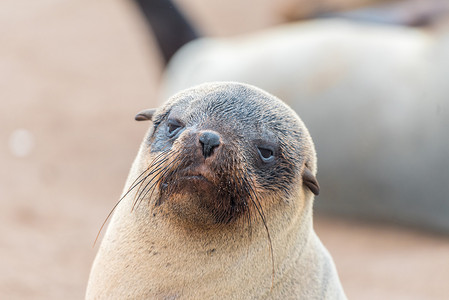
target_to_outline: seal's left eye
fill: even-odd
[[[182,125],[179,121],[172,119],[170,120],[169,120],[167,125],[168,131],[168,135],[170,138],[176,135],[183,126]]]

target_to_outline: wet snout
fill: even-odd
[[[220,147],[221,143],[221,139],[219,133],[218,133],[214,131],[208,130],[206,131],[201,131],[199,134],[199,141],[202,151],[204,158],[207,158],[211,156],[218,147]]]

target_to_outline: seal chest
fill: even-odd
[[[318,194],[319,187],[316,177],[316,159],[312,141],[307,130],[297,115],[279,99],[253,86],[230,82],[204,84],[183,91],[170,98],[161,108],[142,111],[136,117],[137,121],[151,120],[152,124],[141,146],[125,186],[124,195],[117,206],[92,268],[87,291],[87,298],[130,298],[223,299],[304,297],[314,295],[321,299],[343,299],[344,297],[332,260],[314,233],[312,225],[312,207],[314,194]]]

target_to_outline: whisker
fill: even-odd
[[[266,223],[266,219],[261,205],[256,193],[253,188],[253,185],[249,184],[247,185],[251,193],[251,197],[250,198],[252,202],[255,206],[258,213],[261,218],[263,224],[267,235],[268,242],[270,253],[272,268],[272,279],[270,291],[273,289],[275,272],[274,265],[274,257],[273,252],[272,241],[270,233],[268,227]]]
[[[184,164],[186,160],[182,154],[183,153],[179,153],[174,159],[170,165],[169,164],[170,169],[174,170],[177,169]],[[153,185],[152,184],[150,197],[151,199],[154,191],[153,186],[160,185],[166,174],[167,173],[163,173],[162,176],[159,177],[156,182],[155,181]],[[155,204],[157,206],[161,204],[161,198],[159,198]],[[171,190],[168,190],[167,192],[167,196],[168,198],[171,194]]]
[[[144,176],[144,178],[140,180],[139,179],[150,169],[151,165],[151,162],[150,165],[142,172],[137,177],[130,185],[130,188],[124,193],[113,207],[103,222],[97,234],[92,247],[94,247],[97,241],[102,230],[114,211],[121,202],[134,188],[147,178],[147,176]],[[153,161],[159,157],[162,153],[156,157]],[[167,147],[165,147],[161,150],[163,150]]]
[[[140,185],[134,197],[133,201],[134,203],[131,210],[132,211],[134,210],[136,202],[137,202],[136,198],[142,186],[146,179],[150,176],[155,173],[154,166],[159,167],[164,163],[165,163],[171,151],[164,151],[168,146],[167,144],[161,151],[150,163],[147,169],[151,169],[153,168],[145,177],[142,182],[140,180]],[[160,160],[159,161],[160,158],[164,158]]]
[[[251,210],[248,206],[248,202],[246,201],[246,197],[244,197],[244,204],[243,202],[244,207],[243,209],[245,210],[243,216],[244,220],[243,223],[247,222],[247,227],[249,231],[249,235],[251,239],[252,233],[252,219]],[[244,175],[243,177],[241,170],[237,169],[237,173],[238,175],[236,179],[237,185],[242,189],[245,194],[245,196],[251,197],[247,182],[243,182]]]
[[[153,175],[150,180],[146,183],[145,187],[143,188],[138,196],[136,202],[133,204],[136,206],[140,205],[141,201],[143,201],[150,191],[151,191],[150,198],[152,197],[152,193],[154,192],[154,187],[164,178],[165,174],[173,169],[172,167],[178,160],[179,162],[179,155],[176,155],[172,161],[167,164],[169,165],[159,166],[165,162],[171,158],[167,156],[164,160],[159,163],[158,167],[154,170],[152,170],[153,174]],[[154,182],[152,180],[156,179]],[[169,154],[171,153],[166,153]]]
[[[105,219],[100,228],[97,234],[94,242],[92,247],[94,247],[103,228],[108,220],[119,204],[124,198],[135,186],[128,189],[128,190],[117,202],[113,207]],[[149,168],[148,168],[142,172],[134,181],[131,185],[135,183],[144,173],[148,171]]]
[[[132,211],[133,211],[135,207],[137,202],[138,202],[141,195],[154,178],[159,174],[157,171],[162,170],[166,167],[162,165],[170,158],[166,157],[165,157],[154,165],[156,168],[151,170],[147,175],[140,185],[134,197],[133,202]],[[145,184],[144,188],[141,190],[142,187],[145,182],[146,179],[151,176],[152,176],[149,181],[149,182]]]

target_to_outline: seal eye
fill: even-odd
[[[262,160],[262,161],[266,162],[270,162],[274,160],[274,151],[271,149],[264,147],[259,147],[261,146],[257,147],[259,154]]]
[[[183,127],[181,123],[178,121],[174,119],[170,119],[169,121],[168,119],[167,128],[168,132],[167,133],[168,137],[174,137],[180,130]]]

